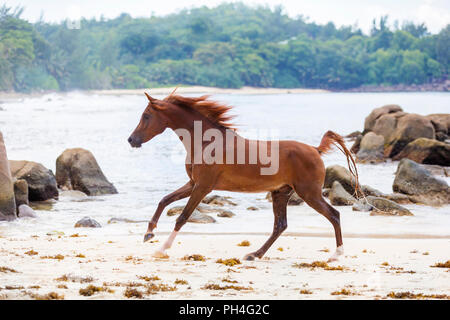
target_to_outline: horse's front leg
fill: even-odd
[[[154,253],[154,256],[160,258],[167,258],[166,250],[170,248],[177,234],[181,228],[187,221],[195,209],[199,204],[204,197],[213,189],[208,186],[203,186],[195,185],[192,190],[191,196],[190,197],[180,216],[177,218],[174,230],[172,232],[167,240],[162,246],[159,250]]]
[[[194,183],[190,181],[183,186],[170,194],[162,198],[158,205],[157,209],[148,225],[147,233],[144,236],[144,242],[148,241],[154,237],[153,231],[157,226],[158,221],[162,213],[166,206],[176,201],[187,197],[191,195]]]

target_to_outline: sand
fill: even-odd
[[[144,299],[375,299],[387,299],[390,292],[410,292],[427,295],[450,295],[450,269],[430,267],[438,262],[444,262],[450,259],[450,239],[397,239],[345,238],[345,257],[328,265],[342,270],[327,270],[323,268],[294,267],[295,264],[325,261],[334,251],[334,237],[311,237],[281,236],[261,261],[242,261],[242,257],[247,253],[255,250],[267,239],[267,235],[220,234],[180,234],[169,251],[170,259],[156,259],[151,255],[167,237],[167,233],[158,233],[153,243],[142,243],[142,224],[123,224],[124,228],[129,233],[117,236],[96,234],[96,229],[77,229],[79,237],[40,234],[13,238],[4,236],[0,237],[0,267],[8,267],[18,272],[0,271],[0,299],[36,299],[53,291],[66,299],[127,299],[124,294],[128,286],[141,292]],[[91,284],[106,289],[89,296],[80,295],[79,290]],[[237,258],[242,262],[232,267],[215,262],[219,259]],[[175,291],[154,291],[147,294],[147,288],[153,283],[158,289],[162,283]],[[205,256],[205,261],[182,261],[183,256],[197,254]],[[249,247],[237,246],[243,239],[251,242]],[[208,284],[218,285],[222,290],[205,289]],[[346,288],[348,294],[331,294]],[[62,260],[47,258],[56,255],[64,256]],[[143,279],[142,276],[150,277],[157,276],[160,280]],[[183,280],[188,284],[175,284],[176,279]],[[225,286],[237,286],[232,289]]]

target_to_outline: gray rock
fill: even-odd
[[[383,161],[384,157],[384,136],[378,135],[373,132],[369,132],[362,138],[359,150],[356,155],[356,159],[360,162],[376,162]]]
[[[361,199],[359,200],[353,204],[352,209],[353,211],[368,212],[372,210],[373,208],[373,206],[368,203],[363,199]]]
[[[198,223],[215,223],[216,221],[214,218],[202,212],[197,208],[196,208],[188,219],[187,222]],[[181,214],[184,208],[184,206],[177,206],[169,209],[167,213],[168,216],[173,216]]]
[[[97,221],[89,217],[84,217],[76,223],[74,227],[76,228],[83,227],[96,228],[100,228],[101,226]]]
[[[349,170],[343,166],[337,165],[333,165],[326,168],[326,174],[324,184],[324,188],[332,188],[334,181],[338,181],[349,194],[354,194],[355,192],[356,181],[351,175]]]
[[[247,207],[247,210],[252,211],[257,211],[260,209],[254,206],[249,206],[251,207]]]
[[[376,189],[366,185],[360,185],[361,189],[365,196],[369,196],[384,197],[385,195],[384,193]]]
[[[76,190],[64,190],[60,192],[59,196],[61,200],[76,201],[84,201],[88,199],[90,197],[84,193],[80,191]]]
[[[419,138],[407,144],[392,160],[400,160],[404,158],[410,159],[418,163],[436,165],[446,166],[450,166],[450,145],[439,141],[425,138]]]
[[[230,205],[232,206],[236,206],[237,204],[230,200],[230,197],[221,196],[217,195],[212,195],[204,198],[201,202],[205,204],[220,206]]]
[[[387,199],[378,197],[369,196],[365,198],[369,204],[373,207],[371,211],[371,215],[379,215],[400,216],[411,216],[413,215],[409,210],[398,204],[394,202]]]
[[[16,207],[14,191],[14,187],[13,180],[11,175],[9,162],[7,156],[6,149],[1,131],[0,132],[0,220],[12,220],[16,218]]]
[[[117,192],[116,188],[109,182],[100,168],[95,158],[91,152],[87,150],[79,148],[65,150],[56,160],[56,178],[59,188],[66,190],[76,190],[81,191],[90,196],[95,196],[107,194],[116,194]]]
[[[110,224],[121,222],[126,223],[142,223],[149,222],[146,220],[136,220],[125,218],[120,218],[112,217],[114,218],[109,219],[107,223]]]
[[[329,195],[329,199],[332,205],[341,206],[352,205],[357,201],[353,196],[348,193],[338,181],[334,181],[331,189]]]
[[[21,204],[18,208],[18,217],[21,218],[28,217],[35,218],[37,217],[33,209],[27,205],[25,204]]]
[[[376,108],[365,118],[364,129],[364,133],[366,133],[373,130],[373,128],[376,122],[382,115],[392,113],[399,112],[403,111],[401,107],[393,104],[394,105],[387,105],[377,108]]]
[[[219,217],[230,218],[236,215],[232,212],[228,210],[222,210],[216,215]]]
[[[19,207],[22,205],[29,205],[28,184],[25,179],[19,179],[14,182],[14,190],[16,206]]]
[[[410,204],[412,203],[408,196],[404,194],[398,193],[394,193],[390,194],[387,194],[382,197],[395,202],[399,204]]]
[[[420,203],[436,206],[442,205],[450,203],[450,190],[448,184],[443,180],[436,178],[426,168],[411,160],[407,159],[402,159],[399,164],[397,170],[393,185],[393,191],[408,195],[410,200]]]
[[[52,171],[43,166],[42,164],[30,161],[19,161],[9,160],[12,176],[18,180],[22,179],[27,181],[28,187],[29,201],[44,201],[50,199],[58,199],[59,194],[58,191],[55,177]]]

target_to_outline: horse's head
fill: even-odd
[[[140,121],[138,125],[129,138],[128,141],[132,147],[139,148],[142,144],[147,142],[157,135],[161,134],[167,127],[167,119],[162,113],[162,107],[158,105],[158,100],[153,98],[146,93],[145,94],[149,101],[148,105],[141,117]]]

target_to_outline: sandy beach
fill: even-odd
[[[153,243],[144,243],[137,224],[125,224],[129,234],[117,237],[97,236],[94,230],[78,229],[75,234],[45,235],[40,234],[17,238],[0,237],[0,299],[39,299],[53,297],[68,299],[218,299],[222,298],[233,299],[388,299],[391,292],[398,294],[409,292],[417,295],[409,298],[450,298],[450,269],[430,266],[449,260],[450,239],[395,239],[345,238],[345,256],[338,261],[313,267],[315,261],[325,261],[334,251],[334,239],[330,237],[312,237],[282,236],[261,261],[241,261],[245,254],[258,248],[266,239],[267,235],[212,235],[180,234],[169,253],[169,259],[156,259],[151,255],[167,237],[166,233],[159,233]],[[216,263],[218,259],[240,259],[240,263],[233,266]],[[203,255],[204,261],[184,260],[184,256]],[[237,246],[244,240],[250,241],[250,246]]]

